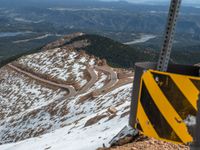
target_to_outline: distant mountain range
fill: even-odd
[[[133,3],[142,4],[158,5],[166,5],[170,3],[170,0],[101,0],[104,1],[120,1]],[[184,5],[189,6],[193,6],[197,7],[195,6],[200,5],[200,1],[198,0],[183,0],[182,3]]]

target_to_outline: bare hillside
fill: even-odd
[[[0,97],[1,101],[0,118],[0,143],[5,145],[0,146],[0,149],[45,149],[67,149],[72,150],[95,149],[103,145],[103,143],[107,145],[110,140],[123,126],[127,125],[133,79],[133,72],[121,69],[114,69],[107,65],[106,61],[93,56],[87,55],[84,51],[80,51],[81,48],[89,44],[87,41],[82,41],[66,44],[70,39],[84,35],[81,33],[69,35],[44,47],[41,52],[22,57],[0,69]]]

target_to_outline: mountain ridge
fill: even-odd
[[[20,147],[26,147],[36,139],[39,143],[28,148],[31,149],[44,149],[50,147],[54,149],[64,149],[68,145],[69,148],[78,150],[84,148],[99,148],[104,142],[107,146],[109,141],[124,125],[127,124],[133,78],[133,73],[132,71],[108,66],[105,60],[87,54],[83,51],[75,50],[86,44],[83,41],[78,41],[66,44],[71,38],[83,36],[83,33],[75,33],[64,37],[59,40],[45,46],[42,51],[21,57],[5,66],[0,69],[0,100],[1,105],[0,134],[1,144],[0,149],[21,149]],[[87,142],[87,145],[79,147],[76,142]],[[83,138],[86,134],[91,136],[90,138],[78,140],[79,136]],[[117,128],[112,128],[115,123],[119,124]],[[60,140],[52,142],[55,138]]]

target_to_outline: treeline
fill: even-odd
[[[90,40],[88,41],[92,44],[90,45],[84,49],[88,54],[94,55],[102,59],[106,59],[108,63],[114,67],[131,68],[133,68],[135,63],[135,62],[146,61],[153,61],[157,60],[158,54],[155,52],[151,50],[146,50],[142,49],[139,47],[131,47],[112,40],[108,38],[102,36],[94,35],[87,35],[86,33],[86,35],[79,37],[76,38],[71,41],[72,42],[80,40]]]
[[[38,52],[40,52],[43,46],[40,47],[36,48],[38,49],[35,49],[21,53],[15,55],[9,56],[8,57],[1,60],[0,61],[0,68],[9,63],[16,60],[17,59],[23,56]]]
[[[106,59],[108,63],[109,64],[114,67],[131,68],[133,68],[136,61],[137,62],[150,61],[157,62],[160,51],[158,51],[158,47],[154,49],[150,46],[151,48],[145,48],[145,46],[139,45],[130,46],[122,44],[118,42],[102,36],[94,35],[89,35],[85,34],[87,35],[73,39],[71,42],[79,40],[87,40],[92,44],[90,45],[84,49],[88,54],[91,54],[96,56],[102,59]],[[194,46],[196,47],[189,45],[191,46],[185,46],[185,47],[181,49],[177,46],[174,46],[171,56],[171,63],[187,64],[192,65],[200,62],[200,45]]]

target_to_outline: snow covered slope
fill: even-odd
[[[114,135],[118,133],[128,122],[128,118],[132,87],[133,77],[133,73],[130,71],[112,68],[106,64],[105,60],[101,60],[93,56],[89,56],[82,51],[75,49],[80,49],[90,44],[86,41],[77,41],[70,44],[70,40],[78,36],[82,36],[82,33],[76,33],[65,37],[60,40],[54,42],[47,45],[40,53],[24,56],[0,69],[0,136],[1,150],[19,150],[23,149],[36,150],[52,149],[57,150],[93,150],[103,145],[107,145]]]

